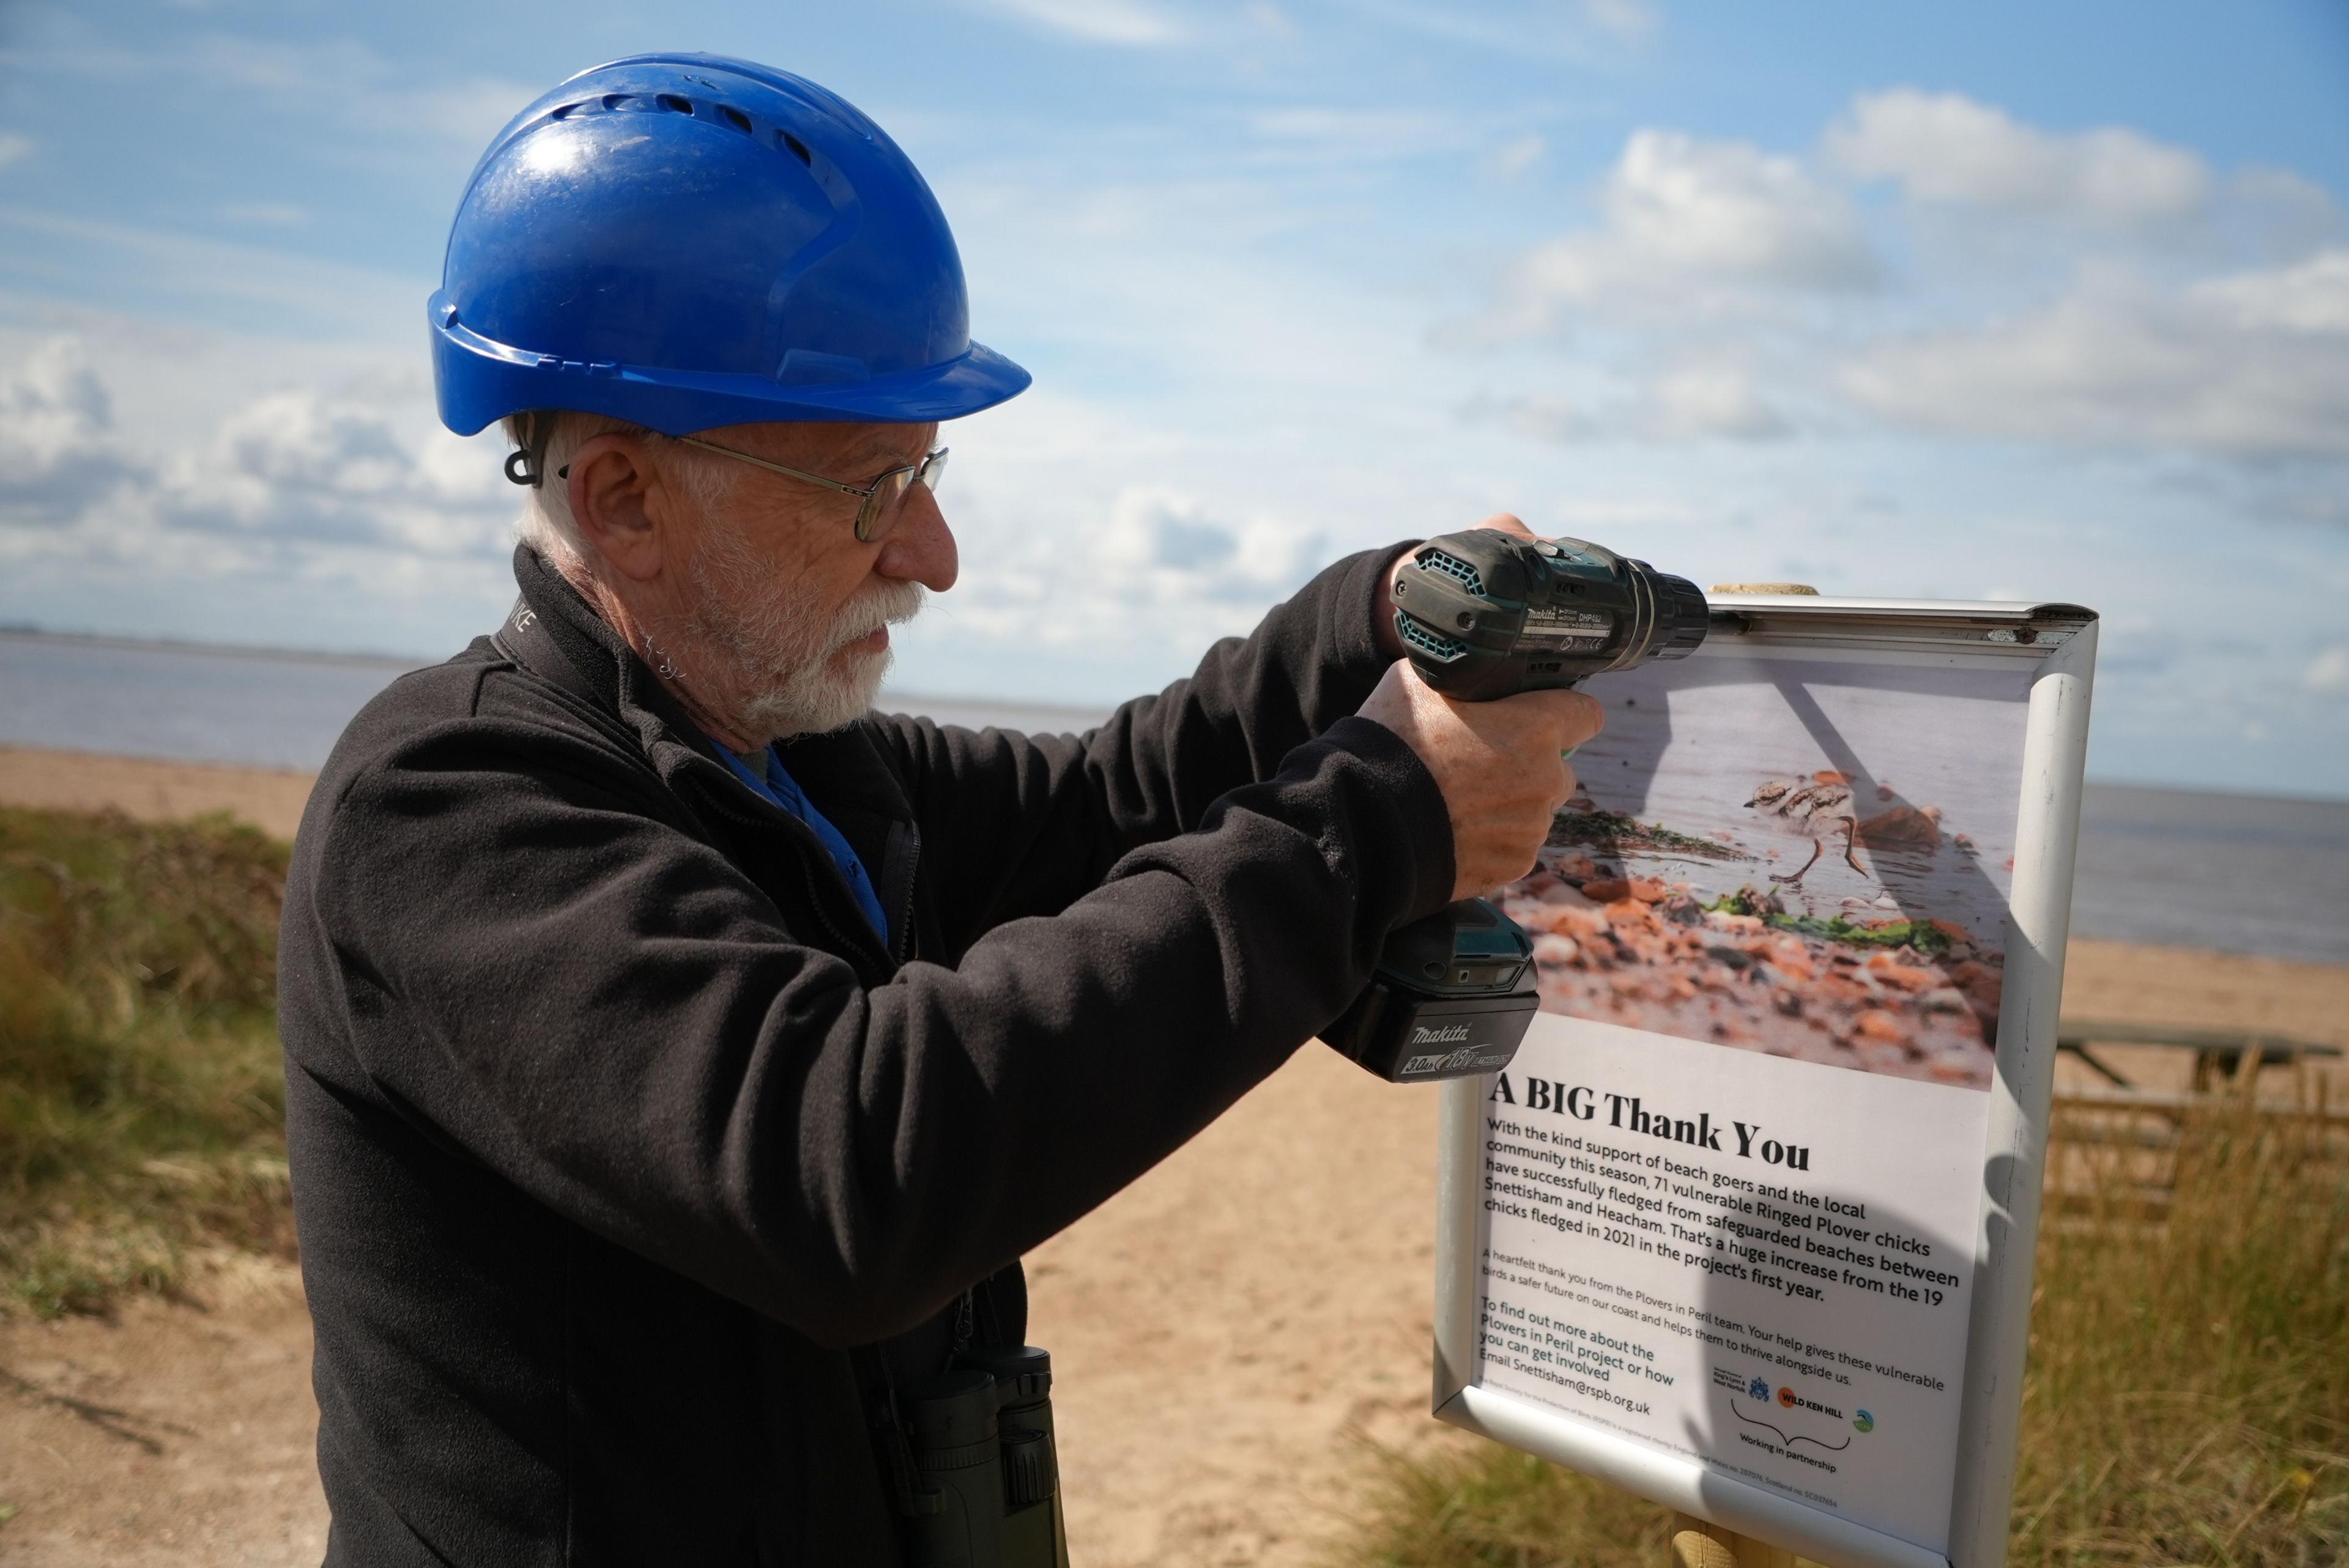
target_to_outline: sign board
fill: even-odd
[[[1748,596],[1714,599],[1715,630],[1695,655],[1594,682],[1608,727],[1575,758],[1582,791],[1560,816],[1538,869],[1501,901],[1535,938],[1543,1010],[1507,1071],[1444,1086],[1433,1395],[1438,1417],[1837,1568],[1995,1568],[2002,1561],[2095,637],[2095,616],[2075,606]]]

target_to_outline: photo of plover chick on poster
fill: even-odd
[[[1858,1070],[1986,1089],[1998,1028],[2029,670],[1705,654],[1593,683],[1588,691],[1606,707],[1607,728],[1574,758],[1579,790],[1557,818],[1537,869],[1502,895],[1504,909],[1532,934],[1543,1010]]]

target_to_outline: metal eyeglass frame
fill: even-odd
[[[855,538],[862,543],[873,543],[882,531],[878,526],[884,509],[900,500],[914,483],[919,482],[935,493],[948,455],[948,448],[931,449],[920,463],[893,469],[878,476],[868,487],[859,488],[688,436],[676,438],[680,443],[729,457],[800,480],[861,498],[854,526]]]

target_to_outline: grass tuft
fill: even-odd
[[[2227,1103],[2192,1113],[2181,1127],[2167,1220],[2147,1222],[2140,1171],[2120,1158],[2106,1161],[2085,1215],[2050,1219],[2043,1233],[2009,1555],[2017,1568],[2092,1568],[2186,1563],[2299,1568],[2349,1563],[2349,1171],[2336,1127]],[[1650,1568],[1667,1560],[1668,1512],[1607,1486],[1482,1440],[1463,1439],[1422,1456],[1376,1452],[1358,1528],[1331,1559],[1337,1568]]]
[[[1332,1568],[1653,1568],[1668,1561],[1670,1513],[1620,1490],[1490,1442],[1472,1439],[1445,1444],[1432,1455],[1409,1455],[1365,1445],[1372,1474],[1356,1532],[1331,1559]]]
[[[289,848],[226,817],[148,824],[119,816],[0,809],[0,1300],[44,1315],[103,1310],[125,1290],[175,1290],[190,1247],[208,1242],[286,1253],[292,1243],[284,1158],[282,1067],[274,1024],[275,933]]]

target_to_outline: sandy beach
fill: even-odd
[[[1433,1093],[1389,1087],[1311,1045],[1271,1080],[1146,1179],[1030,1255],[1035,1339],[1054,1351],[1072,1551],[1090,1568],[1149,1563],[1307,1565],[1345,1520],[1362,1435],[1392,1445],[1434,1440],[1441,1430],[1425,1418],[1433,1202]],[[324,1546],[324,1518],[309,1450],[315,1418],[307,1386],[308,1328],[291,1269],[224,1264],[187,1304],[134,1303],[113,1321],[0,1322],[0,1503],[21,1511],[0,1529],[0,1557],[36,1566],[315,1563]],[[2349,968],[2085,941],[2073,944],[2065,1013],[2144,1022],[2251,1026],[2349,1047]],[[141,816],[226,809],[274,832],[291,831],[306,782],[297,775],[0,750],[0,803],[117,807]],[[2135,1052],[2125,1060],[2152,1081],[2183,1082],[2177,1053]]]
[[[315,776],[305,773],[0,746],[0,804],[74,810],[118,810],[135,818],[161,820],[224,811],[276,836],[290,839],[296,829]]]

